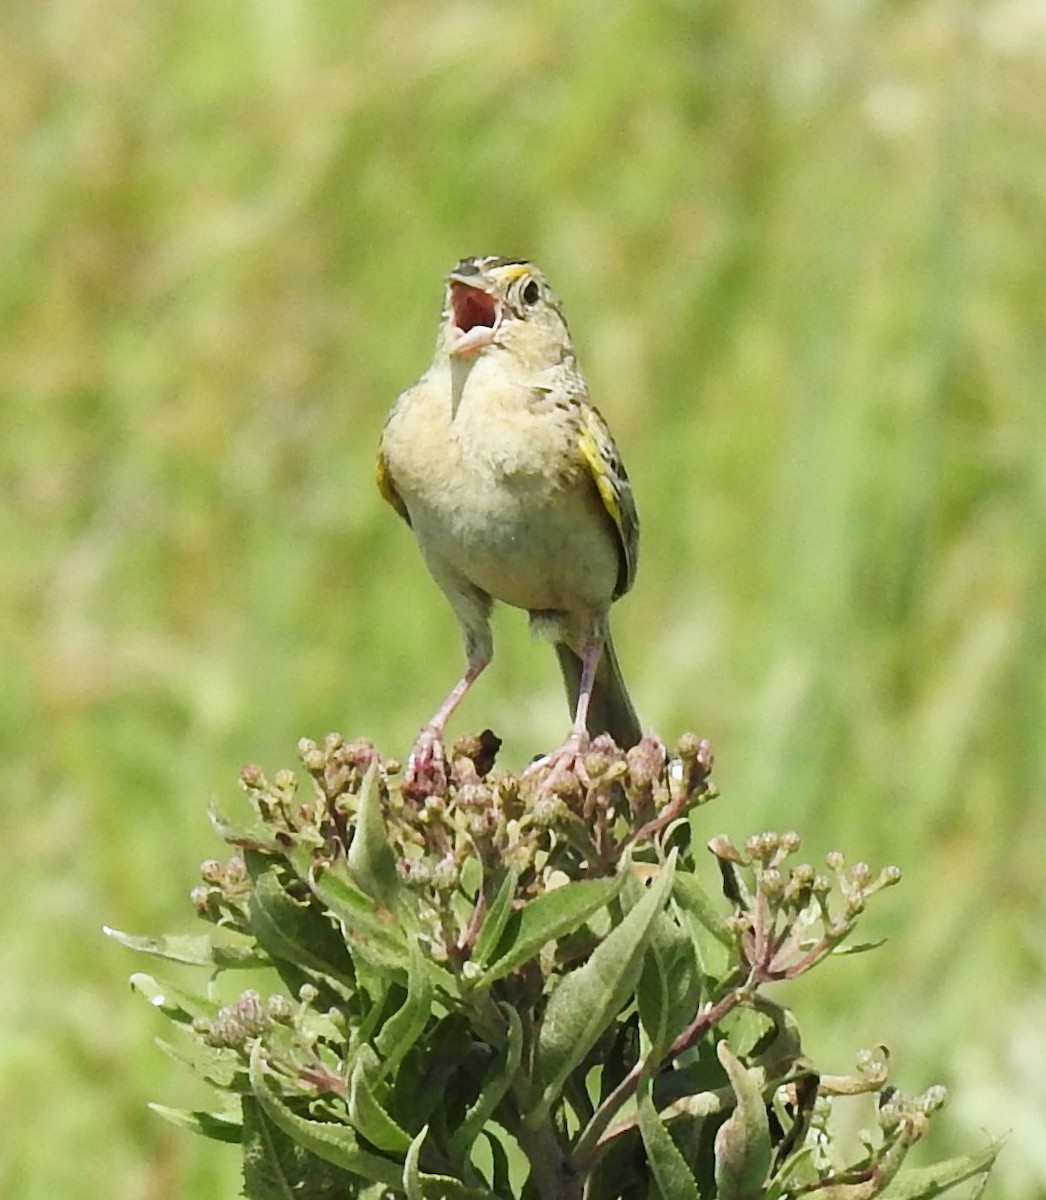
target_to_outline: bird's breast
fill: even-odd
[[[595,492],[574,449],[568,410],[545,393],[513,385],[495,371],[472,370],[457,389],[449,371],[426,377],[404,396],[386,427],[383,445],[390,469],[425,557],[435,566],[449,568],[495,598],[524,609],[603,610],[609,605],[618,572],[618,551]]]

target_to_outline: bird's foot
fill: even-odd
[[[583,759],[590,749],[589,733],[576,731],[571,733],[561,746],[531,763],[524,772],[524,778],[531,779],[541,776],[541,787],[544,792],[558,792],[573,776],[586,788],[591,784]]]
[[[448,783],[447,761],[441,729],[431,725],[422,729],[408,759],[403,784],[404,794],[416,799],[423,799],[431,795],[445,791]]]

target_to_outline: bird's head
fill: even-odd
[[[547,360],[556,361],[571,351],[569,333],[562,315],[559,301],[541,270],[530,262],[495,256],[465,258],[449,273],[441,334],[441,344],[451,357],[466,359],[480,355],[491,347],[501,347],[531,361],[534,366],[547,365]]]

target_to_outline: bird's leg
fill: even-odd
[[[578,698],[570,740],[577,740],[579,744],[582,740],[587,738],[587,721],[589,705],[594,687],[596,674],[603,647],[603,641],[601,637],[590,639],[584,647],[582,658],[582,671]]]
[[[443,737],[445,725],[472,685],[491,660],[477,651],[469,653],[466,671],[429,722],[420,732],[408,761],[404,782],[415,791],[422,790],[430,793],[445,788],[447,783],[446,758]]]
[[[526,774],[535,773],[539,770],[547,770],[546,785],[552,791],[563,774],[573,771],[580,773],[585,784],[584,770],[580,761],[581,755],[588,749],[589,737],[587,726],[588,710],[595,682],[596,673],[603,647],[602,637],[593,637],[585,643],[582,654],[582,668],[577,701],[573,723],[568,737],[560,747],[533,763],[527,769]]]

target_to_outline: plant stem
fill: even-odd
[[[563,1151],[550,1121],[546,1118],[537,1128],[529,1129],[522,1123],[517,1132],[517,1137],[530,1165],[532,1176],[542,1200],[582,1200],[585,1175],[576,1169]]]
[[[634,1093],[645,1072],[655,1072],[662,1062],[679,1055],[699,1041],[748,994],[747,984],[732,989],[717,1002],[702,1007],[694,1021],[675,1040],[667,1052],[655,1061],[642,1060],[637,1063],[600,1105],[575,1144],[571,1157],[573,1168],[580,1174],[589,1169],[601,1150],[600,1139],[614,1117],[623,1105]]]

